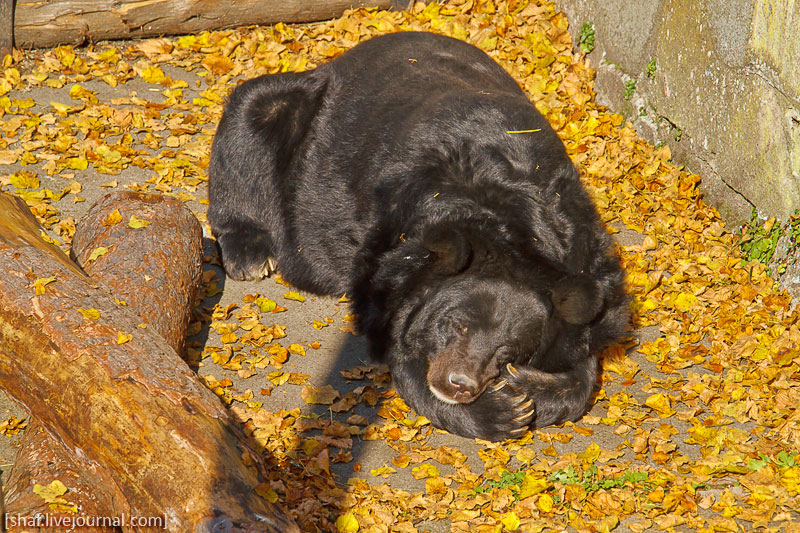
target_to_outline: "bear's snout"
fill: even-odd
[[[471,403],[483,393],[490,381],[499,375],[499,371],[492,362],[493,357],[490,353],[483,357],[471,352],[469,348],[469,338],[461,337],[447,346],[431,361],[427,375],[428,386],[432,394],[441,401],[452,404]]]

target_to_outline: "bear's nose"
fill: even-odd
[[[472,395],[477,391],[478,383],[470,377],[462,373],[455,372],[451,372],[448,377],[449,382],[458,392],[465,393]]]

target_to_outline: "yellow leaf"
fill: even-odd
[[[498,37],[494,36],[495,37],[488,37],[479,43],[479,46],[486,51],[493,50],[497,47]]]
[[[229,344],[237,342],[238,338],[236,334],[232,332],[228,332],[224,334],[223,334],[220,339],[222,343]]]
[[[298,354],[305,357],[306,353],[304,347],[298,344],[291,344],[288,348],[288,352]]]
[[[511,531],[514,531],[518,529],[520,525],[520,520],[516,514],[513,511],[506,514],[501,521],[501,522],[505,528]]]
[[[19,189],[37,189],[40,185],[40,181],[35,175],[26,171],[24,172],[16,173],[9,177],[9,183]]]
[[[64,162],[64,166],[71,169],[78,170],[84,170],[88,168],[88,162],[85,158],[79,157],[73,157],[71,158],[67,158]]]
[[[301,391],[301,397],[306,404],[318,404],[329,405],[339,398],[339,392],[334,389],[330,384],[323,387],[316,387],[309,385],[305,385]]]
[[[47,278],[39,278],[34,281],[34,289],[36,295],[42,295],[45,291],[45,286],[53,282],[57,279],[54,277],[49,277]]]
[[[297,301],[302,303],[303,302],[307,300],[301,295],[297,292],[291,291],[293,292],[288,292],[283,295],[285,299]]]
[[[277,305],[275,301],[271,299],[267,298],[263,296],[259,296],[255,301],[262,313],[263,312],[270,312],[274,311],[277,307]]]
[[[297,385],[301,385],[305,383],[311,375],[300,373],[293,373],[295,372],[289,374],[288,381],[291,384]]]
[[[325,327],[329,326],[329,324],[325,322],[318,320],[313,320],[312,325],[315,329],[320,330]]]
[[[55,480],[46,487],[38,484],[34,484],[33,492],[45,500],[51,509],[62,512],[77,513],[77,507],[61,497],[68,491],[62,482]]]
[[[133,335],[118,330],[117,344],[120,345],[128,342],[132,339]]]
[[[145,82],[152,83],[160,83],[166,80],[166,76],[163,71],[163,70],[156,66],[151,66],[145,67],[141,73],[142,78]]]
[[[205,296],[208,297],[212,297],[223,292],[217,285],[216,282],[212,282],[207,285],[207,286],[205,290]]]
[[[46,242],[50,244],[57,245],[61,244],[57,241],[58,240],[52,238],[48,235],[42,230],[40,230],[40,237]]]
[[[83,87],[78,84],[74,84],[69,91],[70,98],[75,99],[86,99],[93,103],[97,103],[97,98],[93,92]]]
[[[284,280],[280,273],[276,273],[272,278],[274,282],[283,285],[287,287],[291,287],[291,284],[290,284]]]
[[[113,63],[117,63],[120,58],[119,53],[117,49],[112,47],[107,47],[104,51],[97,54],[97,59],[101,61]]]
[[[49,503],[58,499],[68,491],[66,487],[60,480],[54,480],[49,485],[45,486],[37,484],[34,485],[33,492]]]
[[[540,493],[548,487],[549,483],[545,478],[538,478],[529,472],[525,477],[520,488],[519,497],[520,499],[524,499],[536,494]]]
[[[104,255],[108,253],[108,247],[101,246],[94,249],[91,253],[89,257],[86,261],[87,264],[92,262]]]
[[[685,312],[689,310],[693,306],[697,303],[697,298],[691,293],[685,292],[681,292],[674,300],[674,304],[676,308],[680,311]]]
[[[357,533],[359,530],[359,524],[352,512],[347,513],[339,516],[336,521],[336,527],[338,533]]]
[[[55,49],[56,56],[63,66],[69,67],[75,62],[76,56],[72,47],[68,45],[62,45]]]
[[[122,215],[116,207],[107,217],[102,223],[104,226],[109,226],[117,224],[122,221]]]
[[[658,393],[648,397],[645,401],[645,405],[656,411],[661,418],[666,418],[674,414],[675,410],[671,408],[669,397],[664,393]]]
[[[657,306],[656,302],[648,298],[641,305],[640,309],[644,311],[650,311],[654,310]]]
[[[794,466],[795,467],[787,468],[781,472],[781,483],[789,490],[791,494],[796,495],[800,492],[800,467]]]
[[[375,477],[381,477],[385,478],[397,471],[391,467],[387,466],[383,466],[370,470],[370,474]]]
[[[19,419],[13,416],[12,416],[1,423],[0,424],[0,433],[7,436],[12,436],[17,435],[20,431],[25,429],[28,425],[27,421],[23,419]]]
[[[554,505],[553,497],[548,494],[543,494],[539,496],[536,502],[536,506],[543,512],[552,512]]]
[[[400,455],[392,458],[392,464],[400,468],[404,468],[408,467],[411,461],[410,457],[406,455]],[[350,423],[350,417],[347,422]],[[353,415],[354,417],[360,415]]]
[[[144,228],[150,225],[152,222],[145,220],[141,219],[132,214],[128,224],[130,228],[137,229]]]
[[[96,154],[102,157],[103,161],[107,163],[116,163],[122,159],[122,154],[118,151],[112,149],[106,145],[99,145],[95,151]]]
[[[271,381],[274,385],[279,386],[285,383],[290,377],[288,373],[281,371],[274,371],[267,375],[267,379]]]
[[[593,441],[586,449],[584,452],[577,454],[579,458],[587,462],[592,464],[596,462],[600,454],[601,450],[599,446]]]
[[[440,472],[436,466],[428,463],[424,463],[412,469],[412,476],[416,479],[421,479],[435,477],[440,477]]]
[[[100,313],[96,308],[84,309],[78,308],[75,310],[87,319],[96,320],[100,318]]]
[[[65,116],[72,111],[76,109],[71,106],[54,101],[49,101],[52,106],[60,115]]]
[[[228,73],[234,66],[234,62],[230,58],[218,55],[207,55],[202,62],[203,66],[216,75],[220,75]]]

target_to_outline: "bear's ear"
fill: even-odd
[[[552,292],[552,301],[556,313],[569,323],[575,325],[589,324],[602,310],[603,300],[598,285],[590,279],[584,276],[568,276],[557,283]]]
[[[423,235],[423,246],[433,254],[435,263],[445,274],[452,275],[461,272],[468,267],[472,257],[472,247],[465,233],[455,228],[444,225],[438,225],[427,228]]]
[[[253,94],[254,99],[249,118],[254,130],[260,133],[265,143],[275,151],[276,165],[280,171],[288,165],[296,150],[307,134],[311,125],[323,102],[328,84],[327,79],[314,72],[278,74],[254,79],[261,84]]]

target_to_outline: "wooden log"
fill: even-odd
[[[178,354],[182,354],[194,299],[201,285],[202,265],[202,231],[196,219],[180,201],[163,195],[124,191],[110,193],[93,205],[78,224],[73,240],[73,254],[86,273],[104,285],[116,299],[120,299],[151,328],[164,338]],[[58,506],[54,509],[33,491],[35,484],[46,485],[56,479],[69,488],[68,502],[77,508],[83,516],[108,516],[116,506],[105,491],[96,491],[87,485],[81,473],[94,465],[78,456],[71,456],[68,450],[33,420],[25,434],[7,483],[6,498],[6,512],[17,522],[31,524],[35,515],[47,513],[52,523],[56,516],[63,520],[71,519],[69,512]],[[109,250],[96,260],[89,261],[92,252],[101,248]],[[130,215],[137,217],[143,227],[131,228]],[[95,527],[91,531],[113,531],[113,528]]]
[[[246,447],[241,429],[211,391],[207,389],[154,328],[139,328],[142,319],[114,300],[106,290],[85,276],[61,251],[38,238],[40,231],[22,200],[0,194],[0,360],[0,386],[27,409],[72,456],[83,458],[94,466],[81,472],[85,483],[107,494],[108,516],[164,517],[168,531],[204,531],[216,528],[229,531],[298,531],[285,514],[253,492],[263,467],[259,457]],[[136,530],[129,523],[123,530]],[[132,338],[118,345],[130,333]]]
[[[202,229],[194,215],[177,199],[159,194],[123,191],[110,193],[93,205],[77,225],[72,244],[72,256],[87,274],[104,285],[114,297],[125,302],[128,308],[165,339],[180,356],[184,353],[186,333],[191,316],[191,310],[201,283],[202,269]],[[91,255],[102,248],[108,251],[90,261]]]
[[[14,0],[0,0],[0,62],[6,54],[11,54],[14,42],[13,38]]]
[[[17,2],[14,24],[14,35],[18,48],[50,47],[60,44],[78,44],[110,39],[123,39],[194,33],[202,31],[244,25],[269,24],[280,22],[309,22],[335,18],[351,7],[377,7],[385,9],[392,7],[392,0],[243,0],[227,1],[205,0],[77,0],[29,0]]]
[[[54,438],[37,421],[32,420],[25,432],[11,472],[5,484],[5,526],[8,533],[18,532],[51,531],[58,520],[64,523],[78,516],[71,509],[72,505],[82,517],[112,517],[112,510],[124,506],[121,494],[117,490],[107,491],[105,487],[114,487],[113,480],[106,480],[100,490],[88,482],[88,478],[97,479],[105,476],[105,472],[94,462],[73,454],[62,442]],[[52,505],[33,490],[36,485],[47,486],[54,481],[60,482],[69,489],[62,499],[68,503]],[[103,533],[119,531],[110,526],[87,526],[80,531]],[[92,476],[85,476],[86,469],[94,471]]]

